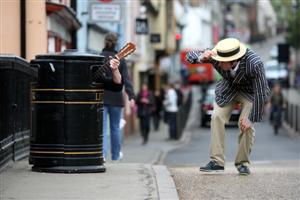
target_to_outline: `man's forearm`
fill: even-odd
[[[111,59],[110,62],[110,67],[112,71],[112,77],[114,82],[118,84],[121,84],[122,82],[122,78],[121,74],[119,70],[120,61],[117,59]]]
[[[202,57],[201,55],[202,53],[198,51],[191,51],[186,54],[186,59],[189,63],[194,64],[199,63],[202,61],[200,60]]]
[[[122,77],[118,69],[114,69],[113,71],[112,69],[112,77],[114,82],[118,84],[121,84],[122,82]]]

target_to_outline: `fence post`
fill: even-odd
[[[299,108],[297,104],[296,106],[295,115],[295,129],[297,133],[299,129],[298,116]]]
[[[289,103],[290,102],[286,101],[286,105],[284,114],[284,118],[285,122],[288,122],[288,118],[289,108]]]
[[[294,110],[294,106],[295,105],[291,104],[290,114],[290,118],[289,123],[292,128],[293,128],[293,117],[294,112],[293,108]]]

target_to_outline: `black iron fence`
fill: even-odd
[[[37,70],[30,67],[29,63],[22,58],[10,55],[0,55],[0,172],[10,161],[16,161],[28,156],[31,120],[30,111],[30,83],[37,79]]]
[[[284,119],[285,123],[295,132],[299,134],[300,134],[300,108],[298,104],[292,103],[287,100],[289,99],[286,99],[286,105]]]
[[[183,131],[186,125],[187,121],[191,106],[192,102],[192,92],[190,91],[186,94],[187,96],[183,99],[185,99],[179,109],[177,117],[177,137],[178,139],[181,138]]]
[[[292,135],[300,135],[300,101],[299,103],[300,95],[300,91],[296,88],[290,88],[283,91],[285,102],[284,122],[284,124],[289,131]]]

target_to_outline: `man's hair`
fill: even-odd
[[[241,58],[237,59],[229,62],[232,64],[235,62],[237,62],[241,61]]]
[[[116,46],[118,39],[118,35],[116,33],[110,32],[106,34],[105,39],[105,47],[108,48],[114,49]]]

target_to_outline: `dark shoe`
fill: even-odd
[[[204,167],[200,167],[200,171],[208,172],[219,171],[224,171],[224,166],[219,165],[216,161],[212,160]]]
[[[242,166],[238,167],[239,174],[242,175],[250,175],[250,171],[248,167],[244,165],[240,165]]]
[[[143,138],[142,145],[146,145],[148,142],[148,138]]]
[[[175,139],[172,138],[166,138],[165,141],[171,141]]]

